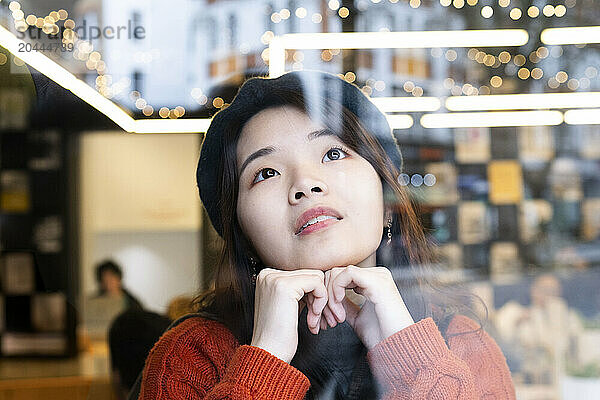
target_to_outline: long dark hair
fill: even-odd
[[[447,290],[436,279],[436,271],[440,268],[433,250],[433,244],[428,240],[415,210],[416,206],[405,187],[401,186],[396,179],[400,172],[390,159],[379,140],[366,130],[356,115],[332,99],[321,99],[316,115],[315,108],[309,108],[303,94],[282,88],[270,92],[268,105],[258,109],[250,108],[244,111],[244,115],[232,122],[223,132],[222,164],[217,166],[221,180],[217,192],[222,219],[223,232],[219,259],[211,288],[197,295],[193,302],[194,309],[206,317],[222,322],[233,332],[240,344],[250,344],[252,337],[254,313],[254,286],[251,280],[253,269],[248,255],[258,260],[257,272],[263,267],[254,250],[240,228],[236,215],[239,180],[236,155],[238,138],[245,123],[261,109],[278,106],[292,106],[319,120],[328,128],[347,146],[369,162],[380,176],[384,191],[384,199],[394,199],[386,208],[393,210],[392,237],[393,244],[386,251],[393,249],[391,260],[386,266],[392,271],[406,304],[415,321],[429,317],[440,323],[457,313],[468,313],[477,316],[468,305],[473,297],[465,291]],[[384,244],[377,251],[377,264],[381,261]]]

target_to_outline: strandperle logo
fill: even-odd
[[[82,24],[71,30],[82,40],[111,39],[131,39],[139,40],[145,38],[145,27],[134,24],[132,20],[128,20],[127,25],[113,26],[108,25],[103,27],[92,25],[88,25],[86,20],[83,20]],[[63,38],[63,34],[66,29],[64,26],[59,28],[59,32],[52,34],[44,34],[41,29],[29,29],[24,32],[18,32],[16,36],[20,39],[30,38],[28,39],[40,39],[44,36],[53,39],[59,40]]]

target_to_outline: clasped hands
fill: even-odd
[[[345,321],[353,328],[359,338],[369,350],[386,338],[414,323],[397,288],[390,271],[384,267],[359,267],[351,265],[344,267],[336,267],[326,271],[312,269],[282,270],[269,267],[263,268],[257,276],[255,291],[254,319],[251,346],[258,347],[287,362],[291,361],[297,351],[298,339],[298,316],[305,305],[308,309],[307,323],[312,333],[317,334],[322,325],[324,329]],[[346,295],[352,291],[366,298],[361,307],[353,302]]]

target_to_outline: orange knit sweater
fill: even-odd
[[[187,319],[164,334],[154,346],[147,357],[139,400],[212,399],[291,399],[302,400],[310,387],[309,379],[296,368],[258,347],[239,344],[231,332],[222,323],[198,317]],[[509,370],[502,352],[492,338],[482,330],[476,331],[479,325],[465,316],[455,316],[447,328],[448,346],[431,317],[424,319],[392,335],[379,343],[367,353],[367,359],[374,376],[384,389],[384,399],[484,399],[488,400],[515,399],[515,393]],[[463,332],[470,333],[454,336]]]

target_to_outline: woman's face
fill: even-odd
[[[242,230],[266,266],[286,270],[306,268],[326,270],[336,266],[356,265],[375,266],[375,252],[380,243],[384,222],[383,191],[381,179],[369,162],[351,150],[334,134],[310,134],[326,127],[315,123],[305,114],[293,106],[280,106],[263,110],[251,118],[242,129],[237,147],[237,163],[240,176],[237,209],[237,217]],[[332,209],[317,212],[329,218],[299,231],[305,220],[300,217],[307,211],[320,206]]]

